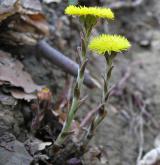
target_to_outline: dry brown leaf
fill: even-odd
[[[12,14],[18,13],[22,15],[30,15],[30,14],[32,15],[37,14],[35,15],[42,13],[42,9],[41,4],[39,1],[40,0],[2,0],[4,1],[0,1],[0,21],[4,20],[5,19],[9,16],[14,15]]]
[[[36,85],[33,81],[31,77],[28,73],[24,71],[23,64],[19,61],[11,57],[11,55],[2,51],[0,51],[0,79],[1,83],[8,83],[12,86],[15,87],[20,87],[27,93],[32,93],[36,91],[38,91],[42,89],[42,86]]]
[[[37,13],[42,11],[41,2],[40,4],[39,0],[3,0],[1,1],[0,2],[0,15],[3,14],[7,13],[11,13],[11,11],[18,12],[22,14],[30,14]]]
[[[13,97],[17,99],[23,99],[29,102],[32,100],[37,98],[35,94],[30,94],[26,93],[23,91],[19,89],[11,89],[10,91]]]
[[[4,1],[0,1],[0,26],[1,24],[4,28],[5,27],[3,31],[0,35],[0,39],[4,42],[3,43],[7,42],[7,44],[15,45],[20,44],[34,45],[38,42],[37,41],[41,39],[45,36],[49,34],[49,27],[46,20],[44,14],[43,16],[41,4],[38,0],[2,0]]]
[[[49,27],[45,19],[44,15],[43,15],[40,13],[31,15],[26,16],[28,15],[23,16],[23,18],[21,17],[25,22],[38,29],[36,30],[39,31],[39,32],[45,34],[43,35],[48,35],[49,33]]]

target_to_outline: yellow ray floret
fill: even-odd
[[[97,37],[93,38],[89,45],[89,49],[98,53],[99,54],[103,54],[107,52],[109,53],[114,52],[119,52],[129,49],[131,46],[130,42],[124,37],[119,35],[109,35],[103,34]]]
[[[65,14],[71,15],[82,16],[89,15],[93,15],[93,16],[101,18],[114,19],[114,13],[110,10],[112,9],[107,8],[93,7],[85,7],[79,6],[79,7],[71,5],[69,6],[65,9]]]

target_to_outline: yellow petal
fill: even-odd
[[[89,49],[98,53],[99,54],[103,54],[107,52],[109,53],[112,52],[119,52],[129,49],[131,46],[130,42],[124,37],[119,35],[111,35],[103,34],[99,36],[92,39],[89,45]]]
[[[114,19],[114,14],[111,9],[107,8],[97,7],[85,7],[79,6],[79,7],[71,5],[69,6],[65,9],[65,14],[71,15],[82,16],[88,15],[92,15],[96,17],[110,19]]]

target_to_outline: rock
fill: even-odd
[[[55,2],[53,3],[60,3],[62,1],[60,0],[43,0],[43,2],[47,4]]]
[[[32,138],[28,139],[26,142],[25,140],[25,145],[26,149],[30,154],[31,155],[35,155],[38,151],[46,149],[44,148],[48,146],[49,146],[53,143],[49,142],[43,142],[40,140],[36,138]]]
[[[148,47],[152,44],[151,43],[149,40],[145,39],[143,40],[141,40],[139,44],[140,44],[141,47]]]
[[[24,146],[21,142],[17,141],[12,134],[6,134],[0,137],[0,165],[29,165],[32,160],[32,157],[29,155]],[[1,141],[3,140],[5,141],[6,138],[7,140],[6,142]]]

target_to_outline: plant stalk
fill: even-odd
[[[66,122],[65,122],[61,132],[58,137],[55,143],[58,145],[64,144],[62,143],[65,141],[66,137],[64,136],[68,131],[69,133],[70,127],[71,129],[72,122],[78,109],[80,97],[80,93],[81,91],[84,78],[84,74],[87,62],[87,55],[86,57],[87,52],[89,37],[90,36],[86,35],[82,38],[82,49],[81,54],[82,60],[80,68],[78,70],[78,74],[75,87],[74,89],[74,93],[71,105],[71,107],[68,113]]]
[[[99,112],[95,118],[93,123],[92,125],[94,126],[92,126],[94,130],[96,129],[99,124],[100,124],[107,114],[106,109],[105,111],[105,106],[109,98],[110,93],[109,86],[109,82],[111,78],[112,74],[113,67],[112,62],[113,64],[113,59],[115,58],[116,54],[114,53],[110,54],[109,56],[109,54],[105,54],[106,66],[106,70],[104,78],[104,87],[102,95],[102,106],[99,110]]]

